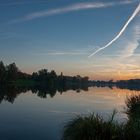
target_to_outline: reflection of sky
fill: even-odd
[[[117,79],[140,78],[139,49],[140,27],[139,23],[140,19],[138,15],[133,22],[129,26],[121,38],[110,47],[90,59],[86,57],[100,47],[104,45],[116,35],[133,12],[137,5],[139,0],[130,1],[112,0],[108,0],[96,1],[88,0],[88,2],[81,0],[77,0],[65,1],[67,0],[39,1],[36,0],[32,1],[24,0],[24,3],[17,0],[10,1],[10,0],[5,1],[3,0],[0,3],[0,53],[1,59],[7,63],[16,62],[17,64],[23,71],[28,72],[36,71],[41,68],[55,69],[59,74],[62,70],[65,74],[74,75],[78,74],[87,75],[92,79],[108,79],[112,78]],[[87,6],[93,7],[88,9]]]
[[[117,89],[115,88],[112,90],[108,88],[89,88],[89,92],[81,91],[79,94],[74,91],[70,91],[64,92],[61,96],[58,92],[52,99],[48,94],[47,98],[43,99],[34,94],[30,92],[24,93],[19,95],[15,100],[13,104],[3,101],[0,105],[0,113],[1,111],[0,120],[0,125],[1,123],[0,132],[1,138],[6,139],[16,139],[20,137],[20,140],[28,140],[32,139],[36,140],[41,139],[43,140],[48,139],[59,140],[62,133],[62,129],[63,125],[67,123],[67,121],[74,117],[75,115],[79,114],[83,114],[83,115],[94,112],[100,114],[106,118],[112,113],[113,109],[117,109],[119,113],[118,113],[117,117],[119,121],[123,121],[127,117],[121,112],[124,111],[126,95],[130,95],[135,93],[137,93],[133,91]]]

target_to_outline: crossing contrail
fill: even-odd
[[[87,57],[92,57],[93,56],[102,50],[103,50],[108,47],[116,41],[123,33],[131,22],[140,11],[140,2],[139,4],[135,10],[132,15],[126,23],[121,30],[117,35],[116,37],[103,47],[102,47],[98,49],[93,53]]]

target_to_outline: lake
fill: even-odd
[[[112,113],[113,109],[117,109],[118,113],[115,118],[120,122],[127,120],[127,116],[123,113],[125,109],[125,103],[126,97],[135,94],[139,94],[139,91],[135,91],[131,90],[114,88],[105,87],[99,88],[95,87],[91,87],[86,90],[69,90],[62,93],[57,91],[52,97],[48,94],[43,95],[39,92],[35,93],[31,90],[16,94],[10,90],[6,95],[1,96],[0,113],[0,140],[60,140],[63,132],[63,126],[70,120],[74,117],[79,114],[85,115],[93,112],[98,113],[106,119]]]

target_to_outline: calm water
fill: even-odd
[[[67,122],[77,114],[87,114],[93,112],[98,113],[107,118],[115,107],[120,113],[115,117],[120,121],[124,121],[127,119],[125,114],[123,113],[125,105],[125,101],[126,97],[136,93],[135,91],[124,90],[120,89],[112,88],[114,89],[106,88],[89,88],[89,91],[82,91],[78,92],[70,90],[61,94],[58,91],[53,98],[48,95],[47,94],[47,98],[41,98],[34,94],[30,91],[24,93],[18,94],[13,103],[13,104],[5,100],[2,101],[0,105],[0,140],[60,140],[61,138],[63,127]]]

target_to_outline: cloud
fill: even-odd
[[[123,44],[124,47],[125,45],[125,47],[121,52],[121,57],[124,58],[130,57],[134,55],[135,55],[135,51],[138,47],[140,45],[139,40],[140,42],[140,24],[139,26],[140,19],[138,22],[138,24],[137,24],[133,27],[131,31],[131,36],[130,34],[129,38],[127,38]]]
[[[68,6],[54,9],[52,9],[41,11],[36,12],[28,14],[23,17],[16,19],[10,22],[10,24],[12,24],[20,22],[27,21],[40,18],[45,17],[51,16],[59,14],[71,12],[76,11],[90,9],[104,8],[118,5],[124,5],[132,3],[136,1],[132,1],[126,0],[122,2],[104,2],[106,3],[100,2],[86,2],[73,4]]]
[[[140,2],[137,7],[134,11],[132,15],[131,17],[130,15],[130,17],[126,23],[125,23],[123,27],[117,35],[108,43],[104,46],[98,49],[88,56],[89,57],[91,57],[103,50],[109,47],[116,41],[120,38],[120,37],[125,31],[129,25],[138,14],[140,11]]]
[[[87,48],[83,48],[74,50],[70,49],[66,50],[68,49],[62,50],[47,50],[43,52],[32,51],[30,54],[32,55],[41,56],[41,55],[43,56],[47,55],[46,56],[52,55],[53,56],[57,55],[55,56],[59,55],[57,56],[62,55],[85,55],[89,54],[89,52],[93,51],[93,46],[90,46],[90,44]]]
[[[134,2],[138,2],[140,0],[126,0],[121,3],[126,4],[130,4]]]
[[[74,50],[76,51],[55,51],[41,52],[34,52],[30,54],[33,55],[39,56],[50,55],[54,55],[52,56],[59,55],[57,56],[62,55],[86,55],[89,53],[84,51],[80,50],[82,51],[78,50]]]
[[[52,110],[48,112],[54,113],[63,114],[67,114],[76,115],[80,113],[81,112],[69,112],[58,110]]]

